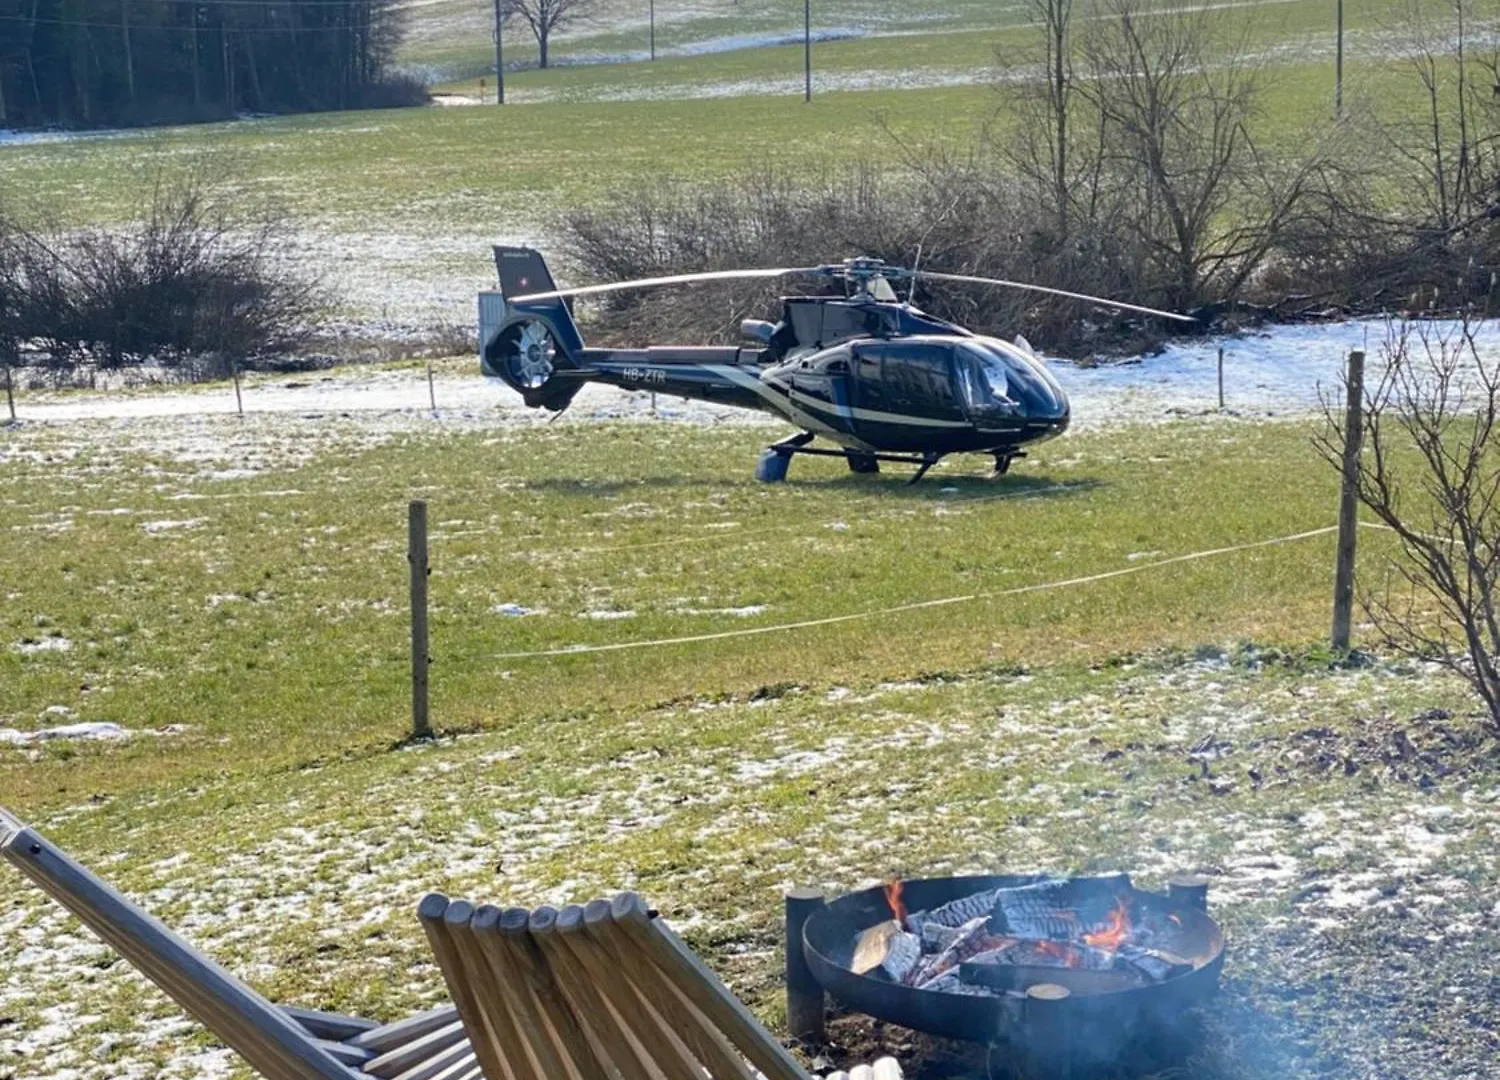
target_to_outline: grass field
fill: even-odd
[[[136,733],[131,740],[0,746],[3,798],[276,998],[388,1017],[434,1000],[442,987],[409,912],[426,889],[532,904],[635,886],[660,905],[766,1018],[778,1021],[777,890],[808,880],[846,889],[883,876],[984,868],[1129,869],[1150,886],[1174,870],[1204,869],[1235,941],[1226,997],[1210,1011],[1190,1076],[1481,1076],[1491,1056],[1495,789],[1492,752],[1461,689],[1423,669],[1382,660],[1356,668],[1333,666],[1316,645],[1326,630],[1331,542],[1325,537],[1152,569],[1168,556],[1315,529],[1332,521],[1334,487],[1299,422],[1196,421],[1065,436],[999,483],[963,475],[956,463],[917,488],[800,461],[792,483],[767,488],[747,478],[764,429],[653,423],[545,425],[297,415],[20,425],[2,436],[0,727],[108,720]],[[227,1055],[27,888],[0,890],[0,1077],[246,1076]],[[431,503],[435,743],[406,742],[405,500]],[[1128,577],[795,630],[635,650],[543,657],[507,654],[751,629],[1133,568]],[[843,1054],[894,1050],[922,1077],[947,1075],[933,1045],[847,1018],[834,1025]]]
[[[1145,649],[1238,637],[1301,641],[1325,621],[1330,539],[1245,554],[1230,575],[1224,563],[1202,562],[1076,589],[921,611],[822,629],[653,650],[509,661],[500,654],[781,624],[1113,570],[1170,555],[1302,532],[1331,522],[1335,488],[1302,434],[1281,428],[1185,427],[1091,436],[1050,444],[1022,474],[999,484],[959,476],[914,488],[853,482],[833,465],[799,463],[800,483],[769,489],[747,479],[763,432],[707,432],[691,426],[536,427],[498,433],[382,433],[326,420],[271,421],[254,452],[227,443],[217,464],[120,446],[105,438],[44,430],[12,436],[4,508],[9,534],[0,630],[0,715],[39,724],[52,706],[137,729],[189,724],[174,738],[0,761],[0,783],[25,805],[46,805],[248,768],[291,767],[389,747],[404,731],[404,502],[415,495],[432,500],[435,713],[449,730],[499,729],[529,719],[620,715],[685,695],[747,692],[790,681],[857,681],[1044,658],[1087,664]],[[517,618],[492,613],[506,602],[547,613]],[[1284,476],[1309,478],[1287,497]]]

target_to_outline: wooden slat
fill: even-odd
[[[366,1049],[350,1045],[342,1041],[323,1039],[318,1039],[317,1044],[328,1054],[344,1064],[357,1068],[362,1066],[376,1058],[375,1052]]]
[[[280,1006],[280,1010],[310,1034],[317,1038],[342,1042],[380,1026],[376,1021],[340,1014],[291,1006]]]
[[[584,1018],[613,1064],[625,1080],[666,1080],[622,1018],[606,999],[563,940],[565,921],[575,935],[582,926],[582,907],[570,905],[558,911],[552,922],[539,933],[533,928],[533,936],[540,946],[559,984],[574,1003],[577,1013]]]
[[[686,1043],[697,1059],[716,1080],[759,1080],[759,1076],[740,1055],[712,1022],[691,1004],[677,987],[666,979],[640,948],[612,919],[610,902],[592,901],[585,909],[585,928],[620,969],[627,973],[633,988],[672,1031]]]
[[[579,1075],[554,1029],[545,1019],[541,1005],[530,987],[523,962],[509,936],[525,934],[530,912],[519,907],[503,912],[491,905],[480,909],[471,923],[476,946],[486,963],[516,1031],[517,1044],[524,1052],[516,1063],[518,1071],[524,1066],[533,1080],[566,1080]],[[512,928],[509,933],[502,928],[507,923]]]
[[[470,1044],[466,1040],[431,1058],[418,1064],[393,1080],[454,1080],[472,1071],[478,1072],[477,1061]]]
[[[177,970],[148,955],[131,955],[131,943],[100,927],[93,931],[113,948],[195,1020],[213,1033],[269,1080],[304,1080],[307,1074],[285,1058],[237,1013],[220,1010],[209,998],[195,996],[196,987]],[[55,897],[63,906],[73,910],[61,897]]]
[[[771,1035],[747,1007],[659,920],[653,920],[638,895],[623,892],[612,901],[611,916],[643,949],[656,967],[679,986],[690,1000],[721,1030],[746,1058],[770,1080],[808,1080],[808,1074],[784,1046]]]
[[[374,1027],[347,1040],[352,1044],[380,1053],[384,1053],[404,1043],[451,1024],[459,1016],[455,1005],[450,1004],[437,1007],[390,1024]]]
[[[0,851],[26,875],[159,986],[187,1012],[210,1029],[271,1080],[346,1080],[351,1074],[284,1013],[30,829],[21,828],[7,834]]]
[[[525,909],[506,909],[499,924],[504,939],[538,1005],[539,1014],[553,1033],[558,1046],[582,1080],[614,1080],[603,1049],[582,1023],[556,980],[536,939],[538,934],[544,933],[556,914],[555,909],[545,906],[527,913],[526,922],[517,926],[515,913]]]
[[[579,909],[575,927],[566,910],[558,916],[560,936],[592,983],[610,1003],[648,1053],[667,1080],[704,1080],[704,1069],[681,1039],[677,1038],[660,1016],[651,1010],[629,978],[630,970],[608,955],[596,940],[586,922],[588,908]]]
[[[456,1020],[449,1025],[410,1041],[364,1063],[362,1069],[366,1074],[386,1078],[393,1077],[439,1053],[455,1045],[466,1041],[466,1030],[463,1020]]]
[[[509,1003],[495,973],[491,968],[477,939],[475,924],[487,924],[498,919],[498,909],[491,907],[476,908],[460,901],[451,906],[445,920],[447,930],[461,960],[475,1005],[483,1015],[494,1040],[493,1055],[502,1061],[513,1080],[537,1080],[512,1016]]]
[[[449,932],[445,919],[451,905],[446,897],[433,892],[419,903],[418,915],[426,933],[435,958],[442,973],[486,1080],[512,1080],[494,1032],[474,996],[463,960]]]

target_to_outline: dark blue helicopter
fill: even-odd
[[[878,473],[880,461],[917,465],[913,483],[949,453],[991,454],[1001,475],[1028,445],[1060,434],[1069,426],[1069,402],[1060,386],[1023,337],[1011,342],[975,334],[899,300],[890,282],[926,279],[1028,289],[1189,323],[1190,317],[1025,283],[907,269],[864,257],[817,267],[706,272],[558,290],[539,251],[523,247],[495,247],[501,290],[480,294],[481,369],[520,392],[527,405],[561,412],[587,381],[766,411],[802,430],[767,449],[756,475],[763,480],[783,480],[792,454],[843,456],[853,472]],[[587,349],[570,312],[569,299],[623,290],[708,281],[801,276],[844,282],[845,296],[786,296],[779,322],[743,321],[744,346]],[[838,448],[809,446],[819,436]]]

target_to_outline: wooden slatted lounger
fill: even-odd
[[[418,913],[486,1077],[510,1077],[516,1080],[758,1080],[809,1080],[808,1072],[672,931],[631,892],[608,901],[533,910],[474,905],[432,893],[421,902]],[[901,1080],[896,1060],[886,1058],[848,1074],[857,1080]]]
[[[275,1006],[0,807],[0,854],[76,917],[269,1080],[600,1080],[809,1080],[809,1074],[677,937],[633,893],[579,907],[502,910],[428,895],[418,912],[454,1003],[390,1024],[309,1009]],[[888,1057],[828,1080],[900,1080],[900,1067]]]
[[[474,1061],[455,1009],[450,1004],[392,1024],[304,1009],[275,1006],[0,807],[0,854],[123,956],[188,1013],[213,1032],[269,1080],[359,1080],[373,1076],[388,1080],[431,1080],[439,1074],[421,1070],[436,1059]]]

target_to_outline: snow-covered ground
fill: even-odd
[[[1288,417],[1319,409],[1321,391],[1337,394],[1347,351],[1366,347],[1375,363],[1388,328],[1378,320],[1272,327],[1258,332],[1173,344],[1154,356],[1087,366],[1054,360],[1051,366],[1070,397],[1074,427],[1089,429],[1217,412],[1217,351],[1223,347],[1226,410],[1239,416]],[[356,414],[375,425],[398,424],[431,411],[425,371],[372,369],[288,378],[245,388],[245,410],[256,415]],[[167,389],[129,394],[98,393],[40,394],[20,398],[17,411],[23,422],[63,423],[82,420],[141,421],[160,418],[203,419],[235,412],[234,391],[224,388]],[[775,422],[764,416],[729,407],[588,385],[565,415],[566,422],[633,419],[706,424]],[[439,420],[482,427],[542,421],[548,414],[526,408],[515,391],[476,373],[438,375],[433,386]],[[1500,358],[1500,326],[1491,326],[1480,337],[1486,354]]]

